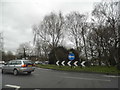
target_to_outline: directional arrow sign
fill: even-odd
[[[56,63],[59,67],[59,61],[58,61]]]
[[[75,61],[74,64],[75,66],[79,66],[77,65],[78,61]]]
[[[75,58],[75,57],[74,53],[70,53],[68,56],[69,61],[70,60],[74,60]]]
[[[83,60],[81,64],[84,68],[85,67],[84,63],[86,62],[84,61]]]
[[[65,61],[61,61],[63,62],[61,63],[64,67],[65,66],[64,62],[65,63]]]
[[[70,66],[72,65],[70,64],[71,62],[70,60],[67,64]]]

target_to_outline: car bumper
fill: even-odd
[[[33,72],[35,69],[35,67],[28,68],[24,67],[25,68],[18,68],[17,70],[20,72]]]

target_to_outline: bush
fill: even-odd
[[[117,65],[117,69],[120,70],[120,63],[118,64]]]
[[[65,71],[70,71],[83,72],[92,72],[105,73],[116,74],[120,74],[120,71],[115,68],[117,67],[113,67],[111,66],[112,67],[101,66],[97,66],[83,67],[84,68],[78,67],[74,67],[76,68],[72,67],[72,68],[69,66],[63,66],[51,65],[47,64],[49,65],[37,65],[38,67],[43,68],[51,69]]]

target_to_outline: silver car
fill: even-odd
[[[3,63],[0,63],[0,68],[1,70],[4,65]]]
[[[15,75],[17,75],[22,72],[28,72],[26,73],[31,74],[31,71],[32,73],[35,69],[34,65],[31,60],[12,60],[10,61],[2,67],[2,73],[7,72],[11,72]]]

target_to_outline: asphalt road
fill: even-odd
[[[110,75],[96,74],[80,73],[72,72],[58,71],[46,69],[36,68],[35,72],[34,72],[30,75],[25,74],[21,74],[17,76],[15,76],[12,74],[3,74],[2,77],[2,87],[5,88],[10,88],[8,87],[15,88],[118,88],[118,80],[119,76]],[[0,75],[1,77],[1,73]]]

